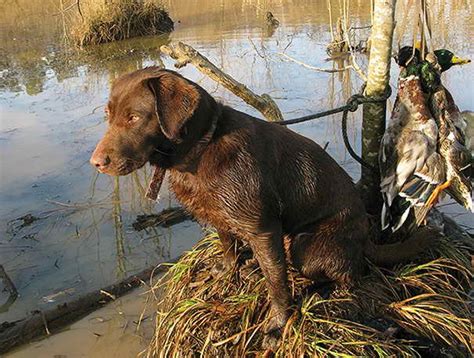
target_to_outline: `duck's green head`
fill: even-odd
[[[464,59],[460,58],[455,55],[450,51],[446,49],[441,49],[433,51],[435,54],[442,71],[446,71],[455,65],[460,65],[469,63],[472,61],[469,59]]]

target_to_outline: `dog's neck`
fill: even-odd
[[[221,116],[222,110],[219,104],[211,120],[211,124],[204,134],[192,147],[179,163],[176,164],[171,168],[181,172],[186,172],[195,173],[199,164],[202,155],[213,138],[215,133],[218,121]]]

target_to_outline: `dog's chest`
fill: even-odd
[[[185,207],[198,221],[212,225],[217,228],[227,228],[232,220],[230,216],[226,215],[226,210],[221,207],[222,203],[219,199],[218,193],[214,190],[212,186],[200,180],[193,175],[174,171],[170,176],[170,181],[171,187],[176,197]]]

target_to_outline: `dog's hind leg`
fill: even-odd
[[[332,231],[326,228],[322,229],[318,228],[314,233],[297,234],[292,240],[290,252],[292,264],[302,275],[316,282],[329,280],[335,282],[337,285],[347,287],[353,285],[355,279],[361,276],[364,268],[363,245],[355,236],[360,235],[357,232],[349,233],[336,229]]]
[[[224,230],[219,230],[218,228],[217,232],[222,246],[223,252],[223,259],[217,262],[212,269],[212,274],[216,276],[222,273],[232,269],[237,263],[238,258],[238,254],[239,240],[232,234]]]

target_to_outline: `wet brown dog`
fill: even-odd
[[[213,225],[217,230],[225,252],[225,267],[230,268],[236,261],[235,244],[239,239],[248,242],[266,278],[271,301],[270,320],[265,331],[276,337],[289,317],[292,299],[287,282],[287,266],[285,257],[305,276],[314,280],[325,278],[348,286],[363,273],[365,255],[377,262],[391,263],[410,257],[424,246],[419,243],[387,245],[378,248],[368,240],[368,222],[363,204],[350,178],[338,164],[316,143],[282,126],[257,119],[216,102],[204,89],[174,72],[151,67],[122,76],[114,83],[107,108],[109,128],[92,155],[91,162],[99,171],[112,175],[125,175],[148,163],[169,170],[171,184],[176,196],[198,220]]]

